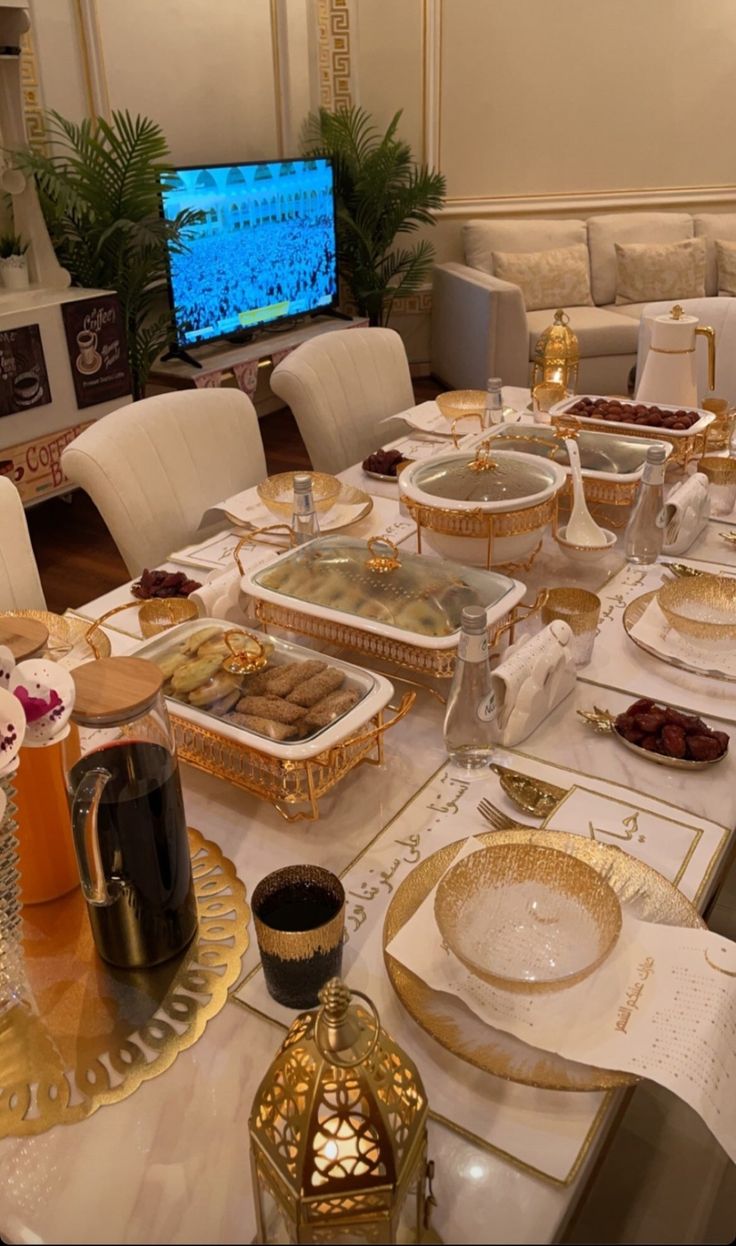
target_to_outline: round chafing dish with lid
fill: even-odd
[[[427,543],[441,555],[473,564],[519,566],[528,565],[540,545],[545,529],[556,521],[557,496],[566,483],[565,471],[558,464],[534,454],[496,449],[493,440],[479,443],[474,451],[448,453],[410,465],[398,479],[402,501],[417,522],[420,536],[423,529],[427,530]]]

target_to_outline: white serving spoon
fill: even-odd
[[[601,547],[608,544],[608,535],[596,522],[590,513],[585,499],[579,448],[575,439],[565,438],[570,464],[573,487],[573,504],[572,511],[566,527],[565,538],[569,543],[582,546]]]

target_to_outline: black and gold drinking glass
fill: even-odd
[[[252,907],[257,938],[268,992],[278,1002],[290,1008],[303,1009],[317,1006],[319,989],[332,977],[340,976],[345,915],[345,893],[340,880],[329,871],[313,865],[292,865],[273,872],[260,881],[253,892]]]

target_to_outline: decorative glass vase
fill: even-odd
[[[0,1016],[20,1002],[23,995],[24,978],[22,940],[22,927],[18,861],[18,847],[16,835],[16,807],[14,777],[14,770],[0,777]]]

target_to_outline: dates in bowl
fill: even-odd
[[[645,698],[638,700],[615,718],[612,725],[614,732],[629,745],[650,754],[652,760],[668,763],[683,763],[701,767],[719,761],[727,754],[730,737],[724,732],[712,729],[700,718]]]

